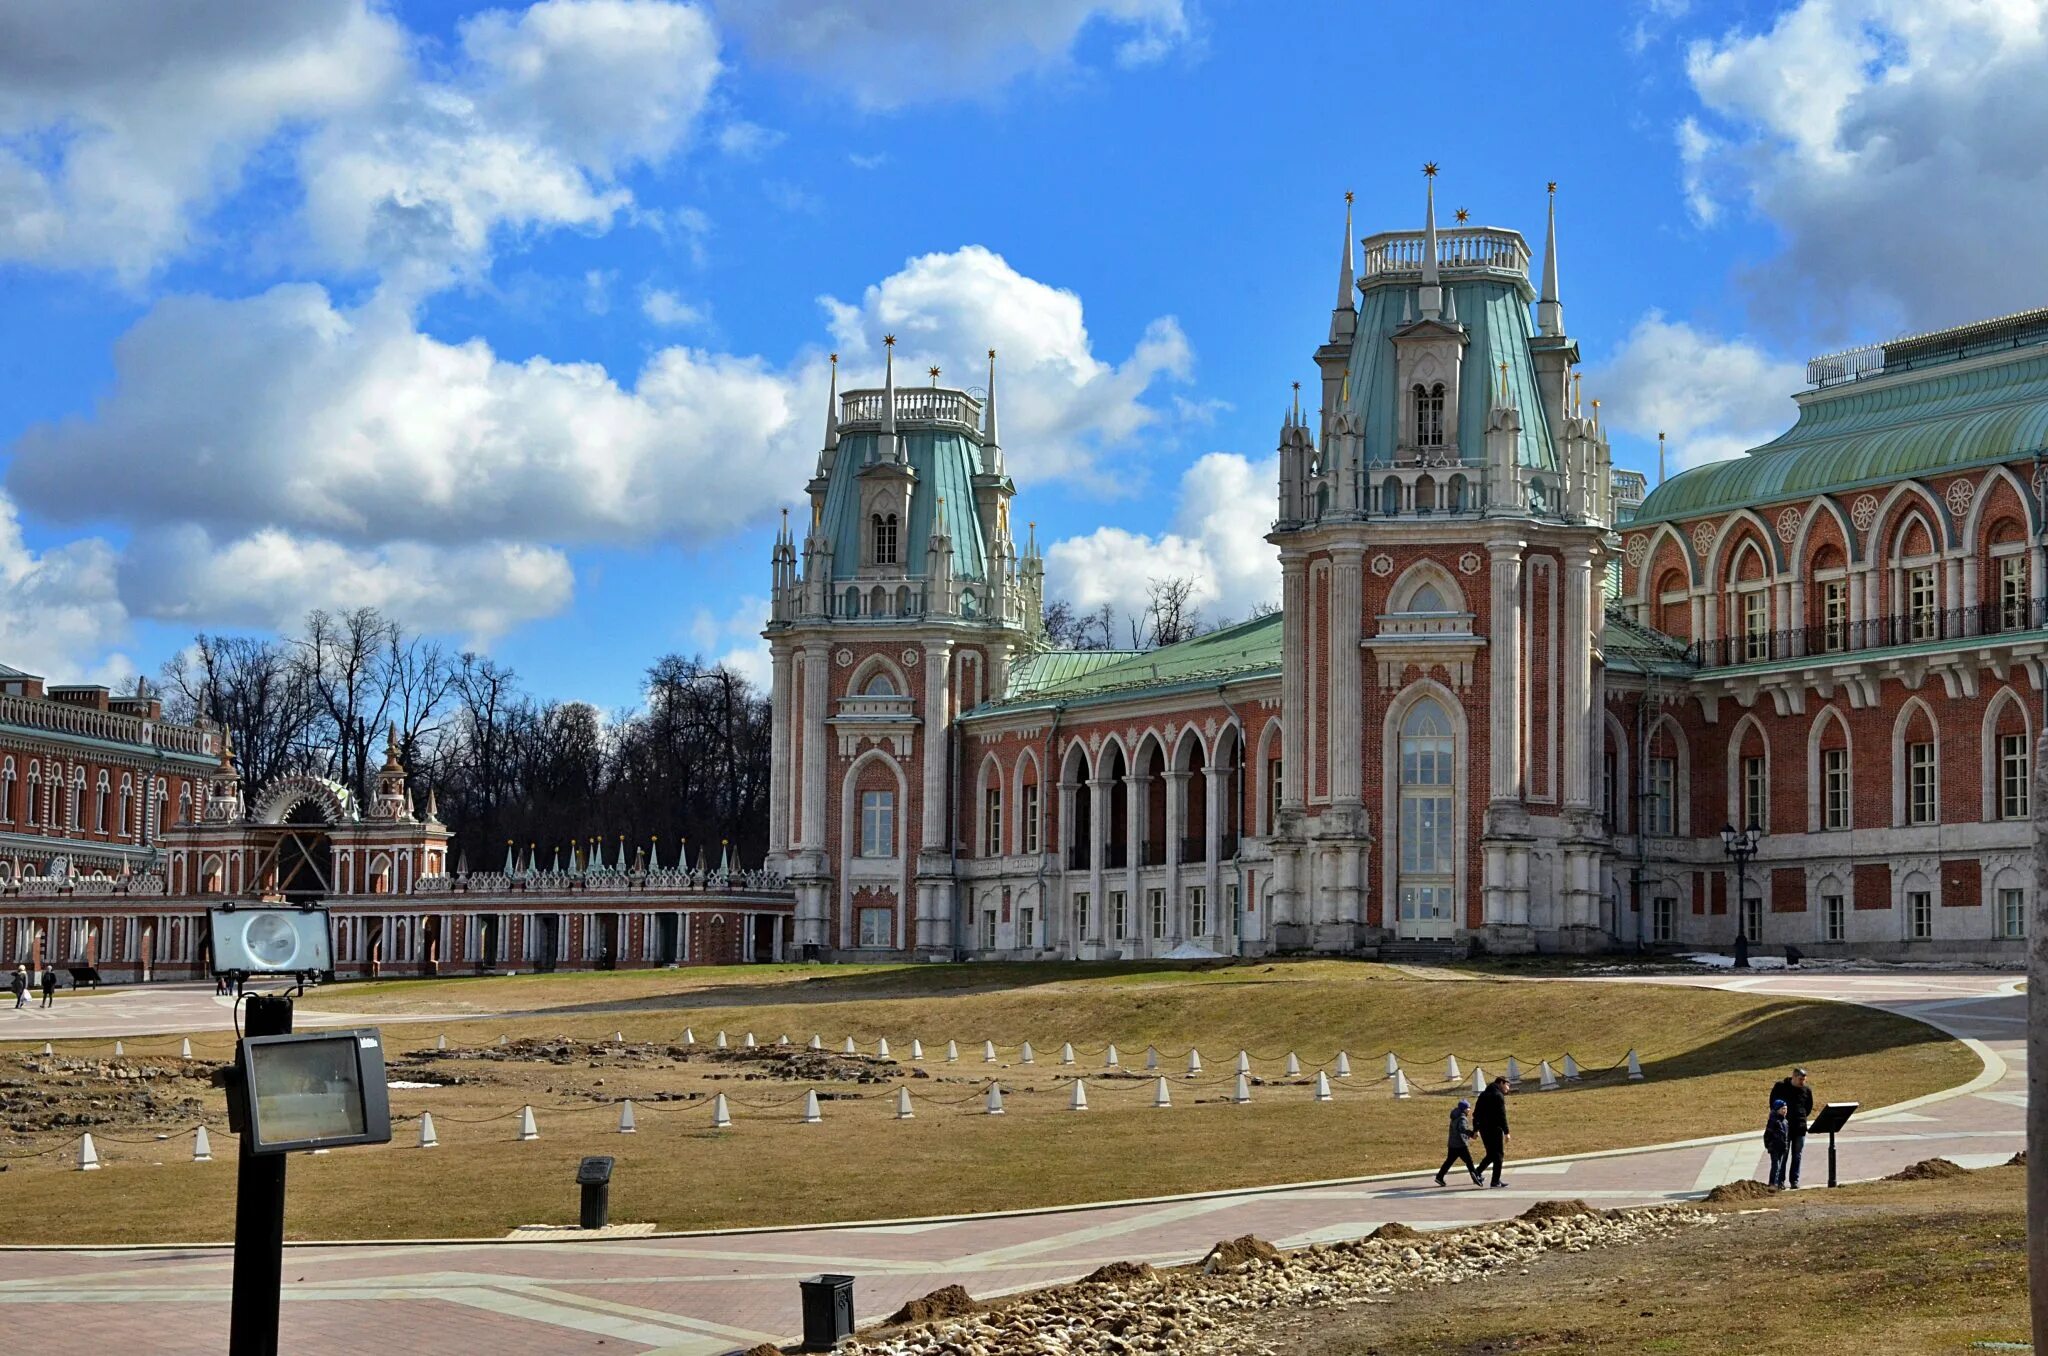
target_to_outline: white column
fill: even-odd
[[[1490,642],[1490,694],[1491,750],[1489,796],[1494,802],[1519,800],[1522,786],[1521,700],[1522,543],[1518,541],[1490,542],[1492,591],[1492,620]]]
[[[802,793],[800,846],[808,851],[821,852],[825,849],[825,795],[827,738],[826,714],[829,703],[829,661],[827,647],[821,642],[813,642],[803,651],[804,665],[802,698],[803,732],[802,759]]]
[[[925,702],[923,760],[923,801],[921,851],[943,852],[947,841],[946,779],[951,711],[950,669],[951,641],[926,641]]]
[[[1167,943],[1172,944],[1186,937],[1185,903],[1182,897],[1182,852],[1187,826],[1187,784],[1191,773],[1185,770],[1170,768],[1164,773],[1166,787],[1165,842],[1166,866]]]
[[[1114,778],[1094,777],[1088,783],[1090,794],[1090,820],[1088,831],[1090,875],[1089,884],[1091,900],[1098,907],[1107,907],[1102,897],[1105,874],[1106,846],[1109,834],[1109,818]]]
[[[1590,731],[1591,665],[1592,547],[1574,544],[1564,551],[1566,589],[1562,661],[1563,666],[1564,804],[1567,809],[1585,809],[1591,806],[1588,737]]]
[[[1301,809],[1306,799],[1307,668],[1312,658],[1306,653],[1305,624],[1307,603],[1306,564],[1301,558],[1283,557],[1283,667],[1281,753],[1282,757],[1282,782],[1280,800],[1282,809]]]
[[[785,854],[789,847],[789,811],[792,789],[790,773],[790,723],[792,719],[791,689],[792,685],[790,651],[779,644],[772,652],[771,712],[771,790],[768,851],[771,857]]]
[[[1223,816],[1228,794],[1228,776],[1212,764],[1205,769],[1206,814],[1205,819],[1205,846],[1206,878],[1204,885],[1209,917],[1209,936],[1227,933],[1228,916],[1221,893],[1222,876],[1221,849]]]
[[[1361,634],[1363,547],[1348,544],[1333,549],[1331,600],[1327,633],[1330,694],[1330,770],[1332,801],[1337,805],[1352,806],[1361,801]]]

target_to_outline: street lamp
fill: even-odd
[[[1746,872],[1749,861],[1755,857],[1762,834],[1760,827],[1752,821],[1746,829],[1738,831],[1730,823],[1721,830],[1721,839],[1726,853],[1736,864],[1738,882],[1736,906],[1738,922],[1738,932],[1735,945],[1734,968],[1749,968],[1746,910]]]

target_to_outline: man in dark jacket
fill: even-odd
[[[1504,1163],[1505,1142],[1510,1137],[1505,1102],[1509,1084],[1506,1076],[1497,1076],[1479,1096],[1474,1115],[1474,1125],[1487,1152],[1475,1171],[1475,1175],[1485,1173],[1491,1166],[1491,1187],[1498,1188],[1504,1186],[1501,1174]]]
[[[1788,1108],[1787,1125],[1789,1135],[1788,1184],[1791,1189],[1798,1189],[1804,1140],[1812,1113],[1814,1100],[1812,1091],[1807,1085],[1807,1070],[1801,1067],[1792,1070],[1790,1075],[1773,1086],[1769,1097],[1772,1102],[1783,1101]]]
[[[1447,1155],[1434,1179],[1439,1187],[1447,1185],[1445,1176],[1455,1162],[1462,1161],[1475,1186],[1481,1184],[1482,1178],[1473,1161],[1468,1141],[1476,1134],[1467,1115],[1471,1103],[1461,1098],[1451,1112],[1448,1129]]]

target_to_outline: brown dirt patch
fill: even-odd
[[[1380,1239],[1398,1241],[1414,1240],[1423,1237],[1423,1232],[1395,1220],[1384,1223],[1369,1234],[1367,1239]]]
[[[1743,1203],[1772,1198],[1779,1193],[1765,1183],[1751,1178],[1725,1183],[1712,1189],[1705,1197],[1706,1202],[1712,1204]]]
[[[742,1356],[784,1356],[781,1348],[769,1343],[763,1343],[746,1351]]]
[[[906,1303],[887,1321],[892,1325],[917,1324],[962,1317],[974,1312],[979,1307],[966,1290],[958,1284],[952,1284]]]
[[[1236,1239],[1218,1242],[1204,1258],[1202,1269],[1205,1273],[1232,1272],[1240,1270],[1254,1262],[1268,1262],[1280,1260],[1280,1253],[1272,1244],[1253,1235],[1247,1234]]]
[[[147,1127],[169,1124],[188,1124],[202,1118],[206,1109],[203,1097],[212,1085],[214,1066],[207,1062],[170,1059],[98,1059],[61,1055],[24,1055],[18,1061],[23,1076],[0,1077],[0,1126],[17,1135],[109,1125]]]
[[[2021,1150],[2008,1160],[2007,1166],[2016,1166],[2023,1167],[2027,1165],[2027,1150]]]
[[[1533,1204],[1517,1218],[1538,1222],[1567,1218],[1596,1216],[1600,1213],[1577,1199],[1540,1201]]]
[[[1931,1181],[1955,1178],[1967,1175],[1967,1170],[1952,1161],[1942,1158],[1934,1158],[1914,1163],[1885,1178],[1886,1181],[1901,1182]]]
[[[1124,1284],[1147,1279],[1156,1274],[1155,1269],[1149,1264],[1119,1261],[1100,1267],[1083,1278],[1081,1283],[1103,1283]]]

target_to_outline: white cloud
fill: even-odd
[[[604,315],[610,310],[610,290],[618,275],[616,270],[586,270],[584,277],[584,296],[583,303],[586,311],[594,315]]]
[[[651,323],[666,328],[686,327],[701,324],[707,318],[704,309],[685,301],[675,293],[665,289],[653,288],[646,291],[642,298],[642,312]]]
[[[743,120],[736,120],[721,127],[717,135],[717,143],[721,152],[737,159],[755,159],[782,144],[787,138],[786,133]]]
[[[768,618],[769,602],[764,596],[747,596],[739,599],[725,616],[719,617],[707,608],[697,608],[690,624],[690,638],[698,652],[736,671],[765,692],[772,681],[770,649],[761,632]]]
[[[850,165],[857,169],[871,171],[879,168],[889,160],[887,154],[880,152],[869,154],[849,152],[846,157]]]
[[[1099,23],[1119,36],[1114,58],[1126,67],[1156,61],[1191,39],[1193,26],[1186,0],[1033,0],[1024,4],[963,4],[953,0],[720,0],[719,14],[753,56],[798,70],[821,83],[843,90],[865,109],[890,109],[935,99],[989,94],[1021,75],[1066,67],[1082,31]]]
[[[182,4],[133,4],[123,0],[30,0],[0,7],[0,256],[46,266],[108,268],[134,281],[196,242],[207,210],[235,187],[248,158],[287,127],[362,110],[384,95],[403,74],[407,37],[402,29],[369,0],[196,0]]]
[[[360,117],[332,119],[308,140],[301,153],[308,231],[322,256],[341,267],[399,274],[408,283],[431,286],[479,265],[501,232],[537,228],[606,229],[634,198],[615,178],[623,167],[662,161],[685,140],[720,71],[717,34],[701,10],[670,0],[544,0],[518,15],[489,10],[460,24],[460,58],[444,80],[424,79]]]
[[[1802,366],[1775,357],[1748,339],[1722,339],[1653,311],[1643,316],[1612,357],[1588,370],[1586,390],[1602,395],[1605,421],[1628,433],[1654,441],[1660,431],[1667,435],[1674,470],[1738,455],[1786,430],[1797,415],[1790,396],[1805,386]]]
[[[893,276],[867,289],[857,304],[821,298],[841,352],[849,360],[878,370],[882,335],[896,333],[899,378],[908,380],[934,362],[945,368],[945,380],[978,387],[986,381],[984,351],[997,349],[1001,436],[1013,475],[1038,480],[1067,476],[1094,478],[1100,456],[1166,417],[1145,395],[1160,378],[1186,379],[1192,371],[1192,350],[1171,316],[1153,320],[1130,355],[1115,365],[1095,356],[1079,296],[1020,274],[1005,259],[981,246],[968,246],[950,253],[918,256]],[[972,364],[964,374],[954,364]]]
[[[1171,530],[1154,536],[1108,527],[1053,543],[1046,552],[1049,592],[1086,611],[1107,602],[1124,615],[1143,611],[1150,581],[1177,576],[1195,581],[1192,599],[1211,620],[1244,618],[1255,605],[1278,602],[1279,572],[1276,551],[1265,539],[1273,518],[1278,469],[1275,458],[1255,463],[1239,454],[1217,452],[1200,457],[1183,475]]]
[[[133,673],[134,665],[109,649],[125,639],[129,620],[116,588],[116,554],[105,541],[88,537],[37,553],[26,545],[14,503],[0,494],[0,662],[58,681],[106,681],[113,673]]]
[[[1767,316],[1807,309],[1826,327],[1870,333],[1883,327],[1937,325],[2009,311],[2048,293],[2048,258],[2039,250],[2037,223],[2048,216],[2048,156],[2038,130],[2048,124],[2048,0],[1802,0],[1761,31],[1735,30],[1689,49],[1687,75],[1718,126],[1680,131],[1688,197],[1695,202],[1742,198],[1782,230],[1785,248],[1751,279],[1757,310]]]

